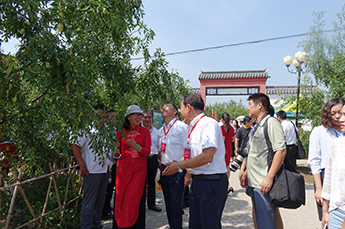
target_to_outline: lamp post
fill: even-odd
[[[295,55],[295,59],[294,59],[290,56],[286,56],[283,60],[285,65],[286,65],[288,72],[294,74],[298,73],[297,93],[297,97],[296,114],[296,125],[298,128],[298,109],[299,103],[300,85],[300,81],[302,69],[302,64],[307,60],[308,56],[308,54],[304,52],[298,51]],[[294,67],[295,65],[296,70],[290,70],[289,67],[293,62]]]

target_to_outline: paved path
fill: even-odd
[[[252,210],[250,197],[245,194],[245,189],[240,188],[238,180],[238,172],[234,173],[231,173],[230,181],[235,190],[235,192],[228,195],[228,198],[223,212],[222,223],[222,227],[225,229],[230,229],[234,228],[239,229],[249,229],[254,228],[251,215]],[[295,210],[285,209],[280,209],[285,229],[320,229],[321,225],[317,218],[317,212],[314,199],[313,189],[313,185],[306,185],[306,205]],[[167,229],[169,228],[166,215],[164,202],[162,193],[161,191],[157,193],[157,205],[164,210],[161,212],[156,212],[149,210],[146,211],[146,229]],[[183,217],[183,229],[188,228],[189,209],[185,209]],[[104,228],[111,229],[112,227],[112,220],[103,221]],[[302,166],[306,166],[306,161],[299,161],[298,164]]]

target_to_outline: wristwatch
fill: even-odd
[[[180,173],[184,171],[180,168],[179,163],[180,162],[177,162],[178,172],[180,172]]]

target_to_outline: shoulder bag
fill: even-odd
[[[304,159],[306,155],[305,152],[305,150],[301,141],[300,140],[299,135],[298,137],[298,132],[297,132],[295,124],[292,121],[291,123],[293,124],[296,136],[297,142],[297,146],[298,148],[296,156],[296,159]]]
[[[290,170],[286,169],[284,163],[283,163],[280,169],[277,173],[274,179],[273,184],[269,193],[268,194],[272,204],[278,207],[293,209],[299,208],[302,204],[305,205],[305,186],[304,177],[299,173],[295,170]],[[266,142],[268,149],[268,170],[270,169],[273,159],[275,152],[273,152],[272,145],[268,135],[268,126],[267,122],[268,118],[264,124],[264,133]]]

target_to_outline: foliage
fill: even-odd
[[[228,101],[230,102],[225,102],[219,103],[217,102],[211,106],[210,105],[206,106],[205,113],[206,114],[210,116],[212,116],[212,106],[214,110],[217,118],[219,120],[224,112],[227,112],[230,116],[231,119],[236,119],[237,117],[242,115],[247,116],[248,114],[248,112],[245,106],[245,105],[242,104],[242,100],[238,103],[232,100]]]
[[[42,164],[42,174],[49,161],[55,161],[59,166],[69,162],[71,153],[69,140],[72,132],[78,135],[91,132],[90,127],[96,118],[102,123],[106,120],[101,120],[91,107],[102,102],[110,109],[115,109],[118,114],[118,128],[122,124],[124,112],[128,105],[135,101],[144,108],[159,107],[166,101],[176,102],[188,91],[188,87],[182,78],[175,72],[170,73],[162,51],[157,51],[151,61],[147,48],[155,34],[143,22],[143,6],[140,0],[123,1],[117,0],[108,1],[96,0],[89,1],[81,0],[27,1],[17,0],[2,3],[0,7],[1,21],[1,42],[16,37],[20,42],[20,47],[15,56],[1,55],[1,82],[0,96],[3,103],[0,109],[0,132],[4,140],[15,142],[20,158],[19,162],[25,161],[29,172],[32,166]],[[101,156],[101,149],[113,147],[113,134],[97,126],[100,139],[93,139],[93,146]],[[145,57],[144,67],[133,68],[130,61],[132,56],[142,52]]]
[[[162,51],[157,51],[151,60],[148,51],[148,47],[154,36],[154,32],[143,23],[143,5],[141,0],[113,0],[109,1],[97,0],[86,1],[82,0],[39,0],[33,1],[13,0],[0,3],[0,43],[5,42],[15,37],[20,43],[19,49],[15,56],[0,54],[0,96],[2,103],[0,107],[0,139],[12,142],[17,146],[18,160],[10,165],[15,168],[24,163],[27,178],[44,174],[49,171],[48,163],[53,162],[60,168],[71,162],[70,138],[90,133],[93,127],[98,128],[97,137],[92,139],[92,146],[100,157],[105,149],[114,148],[112,129],[115,124],[119,130],[122,123],[125,110],[132,102],[137,101],[142,108],[156,108],[166,101],[176,102],[189,90],[186,82],[175,72],[170,73]],[[101,103],[105,104],[108,109],[114,109],[117,114],[117,122],[108,123],[109,129],[103,128],[107,117],[102,117],[91,107]],[[144,67],[134,68],[131,63],[131,57],[142,53],[145,57]],[[93,125],[96,119],[102,125]]]
[[[320,12],[314,13],[315,16],[314,25],[310,27],[307,39],[299,44],[309,56],[308,61],[305,63],[307,68],[304,77],[304,84],[300,86],[303,95],[300,99],[299,103],[299,107],[303,108],[301,111],[305,118],[311,120],[313,126],[320,125],[320,114],[325,101],[335,97],[345,98],[345,94],[344,90],[345,84],[345,43],[343,38],[345,34],[345,5],[344,5],[341,12],[337,14],[338,18],[338,22],[333,22],[334,29],[334,33],[331,39],[326,36],[323,31],[325,26],[324,15],[325,12]],[[312,87],[316,85],[319,89],[316,90]]]
[[[164,104],[169,103],[175,104],[178,108],[183,96],[191,91],[191,88],[186,85],[189,81],[184,81],[182,77],[179,76],[178,72],[168,72],[167,68],[168,64],[164,57],[164,52],[163,54],[159,48],[154,54],[154,57],[146,62],[144,70],[140,70],[138,78],[136,80],[136,86],[135,90],[139,93],[134,97],[141,106],[146,109],[154,108],[155,110],[159,110]]]

